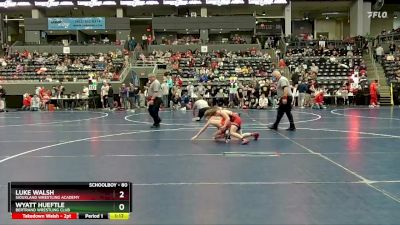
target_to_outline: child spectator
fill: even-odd
[[[322,91],[320,91],[316,93],[315,96],[314,102],[313,109],[325,109],[327,108],[323,105],[324,101],[324,92]]]
[[[259,99],[258,101],[259,107],[258,105],[258,109],[266,109],[268,106],[268,100],[265,96],[265,94],[262,94]]]
[[[252,93],[250,96],[249,100],[250,102],[250,108],[253,109],[257,109],[258,105],[258,100],[256,96]]]
[[[170,104],[173,110],[179,109],[180,107],[181,99],[179,95],[179,93],[175,93],[175,94],[171,100],[171,103]]]
[[[31,96],[27,93],[24,94],[23,103],[22,110],[24,111],[28,111],[30,110],[31,102]]]
[[[36,93],[33,98],[31,100],[30,110],[33,111],[38,111],[40,107],[40,99],[38,95]]]

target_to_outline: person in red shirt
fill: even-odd
[[[183,83],[183,81],[180,76],[181,75],[178,75],[175,80],[175,82],[176,86],[181,87],[182,87]]]
[[[22,110],[25,111],[29,111],[30,109],[31,101],[31,97],[27,92],[25,95],[24,93],[23,103]]]
[[[212,61],[211,63],[211,67],[212,69],[216,69],[218,66],[218,62],[216,61]]]
[[[279,68],[283,69],[284,68],[286,67],[286,64],[284,59],[280,59],[279,62]]]
[[[320,91],[316,93],[315,96],[314,100],[314,104],[313,108],[316,109],[323,109],[326,107],[322,104],[324,104],[324,92],[322,91]]]
[[[369,88],[370,92],[370,103],[369,107],[371,108],[375,107],[379,107],[378,102],[378,80],[376,80],[371,83]]]

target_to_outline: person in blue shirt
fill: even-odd
[[[303,80],[299,83],[298,87],[299,95],[299,99],[298,104],[299,102],[299,107],[304,108],[305,95],[308,87],[306,82]]]

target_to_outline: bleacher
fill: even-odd
[[[67,81],[74,81],[87,80],[90,73],[102,73],[107,66],[108,62],[113,62],[112,71],[115,75],[114,80],[119,75],[124,65],[124,59],[120,56],[113,58],[105,58],[104,62],[100,63],[97,57],[95,61],[91,62],[87,60],[82,60],[83,68],[77,68],[70,66],[67,67],[67,71],[64,72],[56,70],[58,62],[63,62],[66,58],[73,59],[78,58],[82,59],[90,56],[90,54],[67,54],[69,55],[59,54],[58,56],[58,60],[48,60],[51,55],[45,58],[45,62],[38,62],[36,57],[32,60],[24,59],[18,63],[24,67],[23,73],[19,74],[16,73],[17,62],[13,61],[7,61],[8,65],[5,67],[0,67],[0,80],[7,81],[16,81],[20,80],[25,81],[43,81],[50,77],[52,80]],[[44,65],[47,70],[39,75],[37,71]],[[103,67],[99,65],[103,63]]]
[[[387,60],[386,56],[382,61],[382,65],[384,69],[385,73],[385,77],[389,80],[394,80],[396,77],[396,71],[400,69],[400,60],[396,60],[396,58],[393,60]]]
[[[347,81],[349,81],[350,77],[353,72],[355,67],[360,67],[362,63],[362,49],[354,49],[352,52],[354,56],[348,56],[348,50],[343,48],[327,49],[317,49],[305,48],[303,49],[295,48],[293,49],[289,49],[286,53],[286,62],[290,67],[294,68],[304,63],[305,64],[310,65],[313,63],[319,68],[317,76],[317,81],[320,87],[326,89],[331,92],[338,90]],[[331,57],[335,57],[335,62],[331,62]]]

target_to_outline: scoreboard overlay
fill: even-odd
[[[64,220],[89,219],[128,220],[132,210],[132,182],[8,182],[8,210],[11,214],[12,219],[21,220]]]

